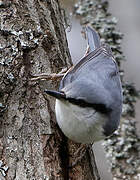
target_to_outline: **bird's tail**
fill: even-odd
[[[90,49],[90,52],[95,50],[96,49],[100,47],[100,38],[98,34],[95,30],[88,26],[86,28],[86,35],[88,40],[88,44]]]

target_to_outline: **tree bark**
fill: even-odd
[[[50,81],[32,82],[31,77],[36,74],[47,73],[57,73],[64,67],[69,67],[72,65],[70,55],[68,50],[66,37],[60,8],[57,0],[24,0],[20,1],[16,0],[4,0],[0,2],[0,22],[1,20],[0,32],[0,114],[0,179],[13,180],[34,180],[32,179],[41,180],[56,180],[66,180],[70,179],[83,180],[94,180],[99,178],[91,146],[82,146],[81,144],[77,144],[67,139],[59,129],[55,119],[54,106],[54,99],[44,95],[44,89],[56,89],[59,83],[59,82]],[[81,151],[77,149],[82,149]]]

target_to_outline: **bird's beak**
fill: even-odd
[[[66,97],[64,93],[62,92],[55,91],[51,90],[45,90],[44,92],[51,96],[52,96],[58,99],[65,99]]]

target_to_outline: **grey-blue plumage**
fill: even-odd
[[[100,47],[101,43],[100,42],[100,38],[96,31],[91,28],[92,27],[87,26],[86,29],[86,36],[88,41],[89,49],[90,47],[89,52],[91,52]]]
[[[65,135],[74,140],[78,142],[85,143],[90,143],[101,139],[112,134],[118,127],[122,110],[122,92],[120,78],[117,64],[113,58],[111,50],[108,45],[102,45],[101,46],[99,36],[92,28],[88,27],[86,29],[89,47],[90,49],[89,53],[84,57],[65,74],[60,83],[59,91],[57,92],[47,91],[50,95],[54,96],[58,99],[56,102],[56,115],[58,123]],[[70,111],[71,116],[66,116]],[[68,120],[68,117],[72,119],[73,120]],[[74,133],[77,129],[78,132]],[[68,112],[64,115],[66,111]],[[65,116],[62,118],[63,115]],[[67,108],[64,107],[67,106]]]

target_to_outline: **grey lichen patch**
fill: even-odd
[[[6,107],[3,103],[0,102],[0,112],[1,114],[4,110],[5,112]]]
[[[0,8],[5,8],[10,7],[11,4],[11,0],[0,0]]]
[[[16,41],[20,43],[21,48],[26,49],[26,48],[29,49],[35,48],[39,43],[39,38],[36,38],[34,35],[34,31],[31,29],[27,30],[26,30],[15,32],[17,31],[11,31],[11,34],[15,35],[16,39]],[[38,33],[40,33],[39,31]]]
[[[19,12],[23,20],[21,19],[17,16],[18,10],[16,7],[17,5],[16,3],[12,3],[11,7],[9,8],[1,9],[0,14],[0,19],[1,23],[0,30],[0,56],[0,64],[3,65],[8,65],[12,63],[15,59],[22,57],[23,53],[22,51],[25,49],[33,49],[37,47],[39,43],[39,38],[42,34],[42,31],[39,23],[37,22],[35,23],[32,19],[32,23],[31,20],[27,15],[27,11],[26,7],[22,7],[23,4],[21,2],[21,11]],[[24,24],[25,19],[26,21],[27,19],[30,24],[28,27],[24,26],[20,26]],[[2,3],[4,2],[6,1],[2,1]]]
[[[3,161],[1,159],[0,161],[0,171],[3,177],[4,176],[5,178],[6,175],[7,170],[8,172],[8,166],[4,165]]]
[[[37,47],[39,43],[39,38],[38,38],[34,36],[34,32],[31,29],[27,30],[20,30],[18,31],[10,29],[10,30],[0,30],[2,34],[5,31],[8,33],[7,38],[9,39],[10,43],[0,44],[0,48],[1,52],[0,56],[1,56],[0,64],[3,65],[7,65],[11,64],[13,60],[17,58],[22,56],[23,54],[22,50],[23,51],[25,49],[33,49]]]
[[[129,83],[123,83],[123,96],[124,94],[123,98],[124,96],[123,101],[123,108],[122,115],[124,116],[128,116],[128,115],[132,117],[135,117],[135,109],[134,104],[137,100],[139,96],[140,98],[140,92],[136,90],[135,86],[133,85],[135,84]]]
[[[104,143],[105,150],[107,151],[107,156],[111,164],[112,171],[116,171],[118,176],[117,178],[128,179],[132,178],[131,175],[136,175],[139,173],[140,161],[139,157],[140,145],[140,139],[137,134],[135,129],[136,123],[133,119],[126,119],[126,118],[122,120],[122,123],[119,128],[113,135],[112,137],[107,139]],[[123,174],[125,178],[122,178],[122,174]]]

